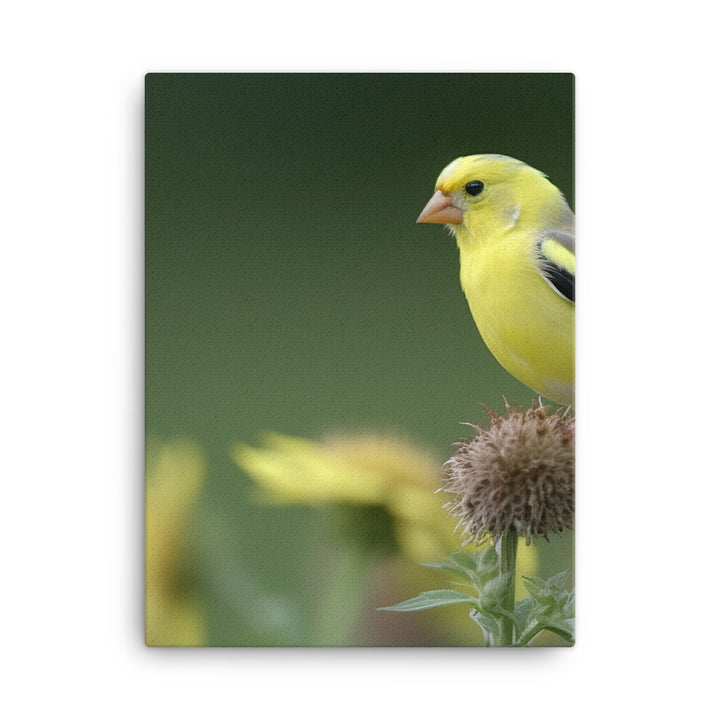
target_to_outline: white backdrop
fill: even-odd
[[[11,718],[279,717],[288,713],[324,717],[452,717],[598,715],[621,717],[706,717],[718,665],[704,654],[716,648],[718,463],[717,458],[717,232],[718,156],[714,28],[707,4],[689,0],[682,15],[648,2],[580,6],[571,2],[465,3],[458,4],[365,2],[346,9],[337,3],[95,2],[8,4],[3,12],[1,149],[2,318],[2,644],[5,661],[0,709]],[[150,71],[572,71],[577,82],[578,352],[578,502],[577,539],[578,643],[574,649],[496,650],[150,650],[143,646],[142,610],[143,334],[143,75]]]

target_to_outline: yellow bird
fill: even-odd
[[[442,171],[436,183],[436,191],[417,219],[418,223],[446,224],[456,238],[460,254],[460,280],[474,320],[486,345],[505,369],[536,392],[563,405],[572,404],[574,396],[574,308],[575,262],[574,216],[562,194],[541,172],[514,158],[493,154],[458,157]]]

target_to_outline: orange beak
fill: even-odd
[[[449,197],[440,190],[437,190],[431,198],[417,219],[416,223],[455,224],[461,224],[463,219],[463,215],[461,210],[453,205]]]

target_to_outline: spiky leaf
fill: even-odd
[[[478,603],[477,598],[458,591],[450,590],[436,590],[424,592],[414,598],[399,603],[393,606],[380,608],[381,610],[402,611],[414,611],[461,603],[468,603],[477,607]]]

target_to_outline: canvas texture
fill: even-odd
[[[574,644],[574,406],[567,398],[574,332],[574,91],[572,74],[335,74],[148,74],[145,89],[145,399],[146,403],[145,640],[150,647],[435,646],[537,645],[566,647]],[[540,172],[567,200],[567,214],[558,211],[548,189],[548,211],[533,211],[539,192],[532,178],[495,164],[478,165],[478,177],[438,177],[454,159],[478,154],[507,155]],[[491,218],[508,238],[501,256],[471,255],[484,230],[467,230],[467,256],[456,218]],[[415,222],[437,192],[447,199],[446,222]],[[546,356],[526,350],[538,335]],[[531,253],[538,273],[524,268]],[[518,350],[506,338],[522,337]]]

